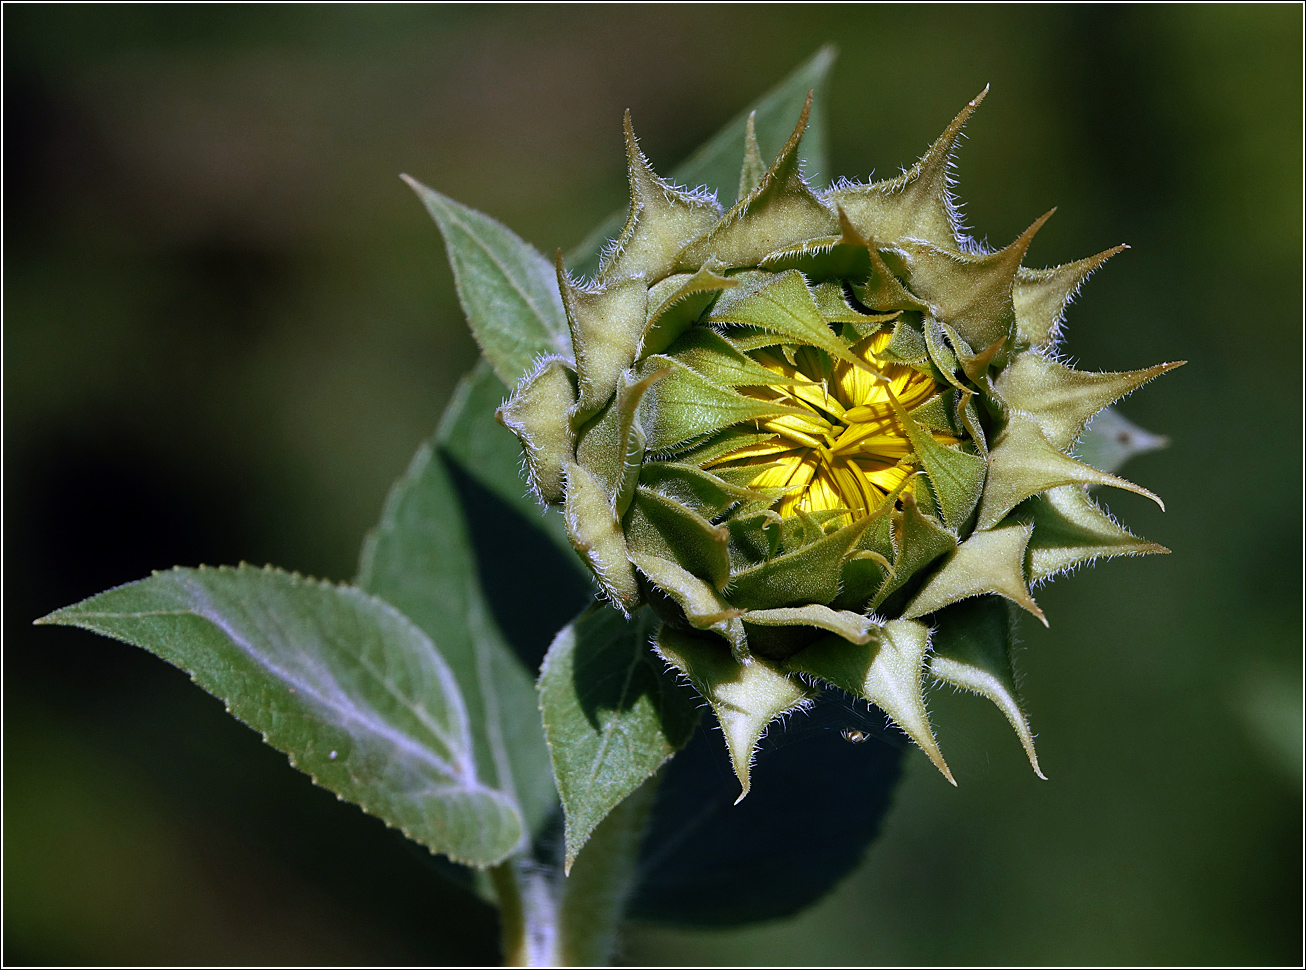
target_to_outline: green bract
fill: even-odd
[[[724,211],[713,195],[676,186],[656,175],[625,121],[631,204],[625,227],[605,251],[594,280],[575,279],[557,260],[557,279],[570,345],[534,361],[498,414],[521,440],[530,487],[542,503],[562,506],[568,536],[612,606],[628,615],[647,603],[659,618],[654,648],[712,704],[745,794],[753,749],[770,722],[807,704],[817,683],[841,688],[883,708],[951,781],[921,695],[928,676],[986,696],[1006,714],[1038,772],[1029,726],[1016,692],[1008,645],[1009,603],[1044,619],[1029,585],[1098,557],[1166,551],[1125,531],[1090,499],[1087,486],[1108,485],[1153,494],[1073,457],[1071,451],[1094,414],[1176,364],[1120,373],[1081,373],[1056,360],[1061,315],[1085,277],[1122,247],[1051,269],[1026,269],[1021,262],[1045,215],[1006,248],[991,253],[962,235],[947,185],[951,150],[982,94],[964,108],[919,162],[894,180],[816,190],[803,177],[799,157],[812,97],[778,156],[767,167],[748,122],[737,203]]]

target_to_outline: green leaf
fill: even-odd
[[[733,288],[738,282],[720,276],[706,265],[693,274],[677,274],[650,289],[648,322],[644,330],[639,354],[641,358],[664,351],[682,335],[691,330],[693,324],[724,289]]]
[[[871,267],[871,278],[864,284],[854,284],[852,288],[854,294],[861,303],[874,310],[883,312],[908,310],[923,311],[928,307],[905,288],[887,265],[875,246],[871,245],[868,251]],[[919,360],[925,358],[926,350],[922,342],[919,347],[920,356],[914,359]],[[836,192],[832,201],[838,201]]]
[[[560,358],[547,358],[542,360],[517,387],[510,398],[497,412],[498,419],[520,439],[526,456],[525,468],[532,493],[544,504],[557,504],[563,501],[563,462],[575,453],[575,434],[567,414],[576,403],[576,390],[572,376]]]
[[[761,154],[756,135],[756,121],[755,112],[750,112],[746,120],[745,135],[744,160],[741,169],[737,195],[737,199],[743,199],[754,191],[761,182],[765,174],[767,166]]]
[[[714,226],[683,247],[674,266],[681,271],[691,271],[712,258],[736,267],[760,265],[772,253],[839,231],[837,216],[812,189],[802,176],[801,142],[810,119],[811,98],[808,97],[788,140],[755,189],[739,201]]]
[[[627,900],[638,875],[637,860],[657,785],[657,779],[650,779],[641,785],[610,812],[597,827],[560,888],[561,899],[558,903],[558,959],[549,965],[575,967],[609,965],[626,909]]]
[[[950,193],[954,149],[965,123],[988,91],[988,87],[966,105],[920,160],[896,177],[869,185],[844,185],[830,194],[830,202],[844,208],[851,223],[865,235],[875,234],[881,242],[891,243],[904,237],[928,241],[937,246],[949,249],[960,249],[957,228],[956,209]]]
[[[630,207],[627,222],[621,233],[605,251],[599,267],[599,276],[608,280],[626,277],[640,277],[649,282],[662,279],[675,261],[676,255],[686,243],[704,231],[721,217],[722,208],[713,196],[695,191],[685,191],[658,177],[638,146],[628,109],[624,121],[630,195]]]
[[[525,832],[512,795],[488,786],[477,770],[467,710],[454,675],[429,637],[395,608],[358,589],[327,584],[274,570],[244,566],[233,569],[174,569],[103,593],[37,621],[80,627],[141,646],[191,674],[196,683],[225,702],[232,714],[252,727],[317,782],[437,852],[469,865],[485,866],[497,862],[518,848]]]
[[[1086,463],[1104,472],[1114,473],[1133,457],[1166,448],[1169,444],[1168,438],[1145,430],[1127,419],[1115,407],[1107,407],[1093,417],[1073,451],[1074,455]]]
[[[708,187],[723,201],[728,201],[735,195],[744,158],[745,131],[749,114],[755,112],[756,134],[763,160],[774,158],[782,148],[802,110],[809,90],[815,92],[807,131],[802,142],[803,171],[809,183],[819,187],[828,177],[826,122],[826,84],[836,56],[835,47],[828,45],[819,50],[792,74],[748,108],[741,112],[672,172],[672,179],[683,185]],[[578,272],[591,276],[597,268],[599,253],[607,241],[617,236],[626,218],[626,209],[613,213],[570,254],[568,262]]]
[[[597,478],[578,463],[568,462],[566,466],[566,498],[564,513],[568,537],[577,553],[582,556],[595,575],[606,598],[625,614],[639,606],[640,595],[621,524],[615,515],[609,495]]]
[[[540,703],[555,776],[565,812],[566,847],[565,866],[568,871],[599,822],[687,742],[699,717],[694,695],[671,675],[649,647],[654,620],[646,609],[627,621],[611,608],[589,609],[560,632],[549,650],[539,679]]]
[[[823,288],[823,293],[817,298],[824,317],[831,322],[841,321],[863,323],[873,319],[849,308],[843,299],[841,281],[865,281],[871,276],[872,266],[869,249],[864,240],[860,245],[845,242],[838,235],[810,238],[768,254],[762,259],[760,266],[769,272],[781,272],[792,269],[799,271],[816,287]],[[826,311],[827,305],[835,311],[832,315]]]
[[[358,585],[399,609],[441,645],[443,654],[459,683],[467,711],[475,761],[482,778],[521,801],[529,829],[538,829],[554,800],[541,731],[533,712],[532,677],[502,638],[482,597],[467,528],[448,470],[440,458],[428,444],[418,451],[407,473],[393,486],[380,522],[365,544]]]
[[[895,399],[891,398],[895,411],[924,467],[931,489],[948,528],[958,531],[970,515],[981,496],[987,467],[984,458],[941,445],[930,433],[919,428],[916,423]]]
[[[748,611],[742,618],[745,625],[788,627],[793,626],[808,626],[829,631],[852,643],[866,643],[870,638],[875,624],[869,617],[848,611],[838,610],[819,604],[811,604],[803,606]]]
[[[633,500],[646,450],[644,431],[638,419],[638,411],[644,395],[666,373],[653,370],[637,380],[628,370],[619,377],[615,396],[584,430],[574,454],[577,462],[598,479],[610,496],[613,508],[618,517],[623,516]]]
[[[411,178],[403,176],[427,208],[445,238],[458,295],[478,345],[502,382],[513,387],[538,356],[559,355],[568,359],[574,356],[553,264],[504,225],[441,194]]]
[[[1013,303],[1016,316],[1018,336],[1031,346],[1044,347],[1055,343],[1064,312],[1085,280],[1109,258],[1128,248],[1123,244],[1091,257],[1074,262],[1043,269],[1021,267],[1017,272],[1013,289]]]
[[[912,364],[922,363],[928,359],[928,350],[922,334],[906,320],[899,320],[895,325],[889,342],[879,355],[886,360]]]
[[[972,347],[987,348],[997,341],[1010,337],[1015,330],[1015,313],[1012,301],[1013,280],[1032,238],[1050,215],[1050,211],[1034,223],[1016,240],[1001,251],[985,255],[961,254],[928,243],[902,240],[897,249],[883,254],[886,262],[895,265],[911,292],[926,304],[935,318],[953,327]]]
[[[915,574],[938,558],[956,547],[956,538],[931,516],[923,515],[913,494],[905,491],[901,498],[903,509],[901,520],[895,522],[894,535],[895,554],[892,574],[886,577],[884,584],[870,603],[871,608],[878,608],[888,597],[906,584]]]
[[[695,327],[681,336],[670,348],[670,353],[678,363],[683,363],[715,385],[732,387],[747,386],[774,386],[803,383],[803,378],[788,378],[764,367],[738,350],[724,338],[708,327]]]
[[[497,620],[505,619],[479,580],[488,565],[478,554],[471,526],[490,531],[488,546],[500,546],[506,541],[493,527],[506,528],[516,548],[549,565],[542,573],[558,586],[540,591],[541,596],[561,601],[561,611],[574,611],[583,603],[589,587],[588,576],[563,534],[559,514],[542,515],[518,475],[520,446],[512,434],[493,420],[493,410],[506,391],[483,362],[460,383],[432,443],[421,447],[405,475],[393,485],[379,523],[363,545],[358,584],[402,611],[436,641],[458,681],[467,707],[479,774],[520,800],[530,832],[537,832],[556,802],[543,734],[535,708],[534,664],[524,663],[505,639]],[[480,504],[494,513],[474,522],[454,479],[455,468],[473,480],[463,490],[482,485]],[[557,626],[534,632],[541,653]],[[490,576],[488,585],[503,587],[515,578]],[[543,623],[563,622],[563,617],[539,617]]]
[[[579,396],[572,418],[575,427],[599,412],[615,391],[621,373],[635,362],[637,351],[647,319],[648,289],[642,277],[617,280],[603,288],[583,289],[575,286],[559,266],[558,282],[567,316],[575,358]]]
[[[755,500],[765,498],[761,494],[745,487],[736,486],[713,474],[694,465],[666,462],[645,462],[640,471],[640,483],[656,492],[691,508],[708,519],[713,518],[729,506],[741,500]]]

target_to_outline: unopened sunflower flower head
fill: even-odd
[[[726,210],[707,192],[685,190],[659,177],[641,152],[627,114],[625,132],[631,201],[628,220],[589,281],[572,278],[558,258],[558,282],[570,329],[572,353],[538,360],[498,413],[523,444],[528,482],[542,503],[562,506],[569,538],[613,608],[629,613],[647,604],[661,619],[653,648],[711,703],[746,795],[754,746],[772,721],[806,705],[820,686],[835,686],[877,705],[952,779],[930,723],[922,690],[936,680],[985,695],[1006,715],[1040,776],[1031,733],[1015,687],[1007,637],[1012,605],[1046,622],[1029,586],[1094,558],[1167,551],[1126,531],[1096,504],[1087,487],[1103,485],[1154,494],[1076,459],[1070,452],[1094,414],[1177,364],[1116,373],[1082,373],[1058,361],[1055,352],[1062,313],[1084,279],[1123,246],[1048,270],[1021,265],[1045,214],[1006,248],[988,252],[962,235],[949,191],[950,154],[981,95],[968,104],[918,162],[895,179],[816,190],[805,181],[798,160],[812,98],[778,157],[767,165],[748,122],[737,202]]]

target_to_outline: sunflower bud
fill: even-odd
[[[684,190],[656,176],[625,121],[631,202],[628,220],[590,282],[572,279],[558,258],[558,280],[574,354],[543,359],[523,378],[499,414],[524,445],[529,482],[542,503],[562,505],[571,541],[613,606],[628,613],[646,603],[663,619],[654,646],[713,705],[746,794],[753,748],[770,721],[808,703],[814,682],[839,687],[880,706],[952,780],[931,728],[922,692],[931,677],[985,695],[1006,714],[1038,772],[1032,737],[1015,690],[1007,643],[1008,602],[1046,622],[1029,585],[1097,557],[1166,551],[1125,531],[1090,499],[1086,486],[1109,485],[1157,498],[1145,489],[1078,461],[1070,452],[1092,415],[1176,364],[1120,373],[1084,373],[1060,363],[1052,353],[1062,313],[1084,279],[1119,249],[1050,269],[1026,269],[1021,263],[1046,214],[1003,250],[985,251],[961,236],[947,185],[951,150],[982,94],[963,110],[919,162],[894,180],[815,191],[803,178],[798,158],[812,98],[778,157],[765,166],[749,119],[738,201],[725,212],[709,194]],[[931,632],[945,628],[949,648],[932,652]]]

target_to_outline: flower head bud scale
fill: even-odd
[[[572,355],[544,359],[519,382],[499,416],[523,443],[528,480],[541,502],[562,506],[569,538],[611,605],[627,613],[647,603],[662,618],[654,648],[712,704],[745,794],[754,745],[772,721],[807,704],[816,683],[841,688],[880,706],[950,779],[922,695],[928,680],[944,681],[990,698],[1011,722],[1036,772],[1040,771],[1007,651],[988,650],[981,632],[997,624],[1005,643],[1010,605],[1044,619],[1029,586],[1094,558],[1166,551],[1123,530],[1089,495],[1086,487],[1108,485],[1157,498],[1145,489],[1079,461],[1071,452],[1093,415],[1176,364],[1116,373],[1085,373],[1064,365],[1054,353],[1064,310],[1088,275],[1122,247],[1047,270],[1021,265],[1046,213],[1006,248],[988,252],[962,235],[950,190],[951,154],[980,93],[911,169],[890,180],[815,190],[801,176],[800,149],[812,99],[776,159],[765,165],[749,118],[736,203],[724,211],[714,198],[661,179],[640,150],[628,112],[624,124],[631,200],[626,226],[605,252],[594,280],[574,280],[558,257],[558,284],[571,335]],[[944,631],[949,648],[936,650],[934,631]]]

